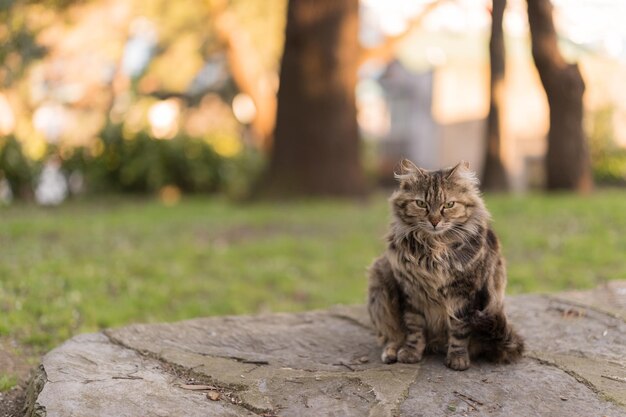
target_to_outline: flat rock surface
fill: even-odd
[[[586,292],[566,293],[552,296],[528,295],[508,299],[508,312],[512,322],[526,339],[528,352],[521,361],[512,365],[496,365],[478,361],[465,372],[456,372],[444,367],[442,356],[430,355],[418,364],[382,365],[379,359],[380,351],[363,306],[337,307],[326,310],[292,314],[204,318],[169,324],[136,325],[75,337],[45,356],[39,372],[30,386],[27,415],[34,416],[350,416],[626,416],[626,361],[625,282]]]

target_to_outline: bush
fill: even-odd
[[[607,107],[597,111],[593,114],[591,119],[590,140],[590,148],[591,154],[593,175],[596,182],[600,184],[613,185],[626,185],[626,149],[618,147],[615,143],[614,139],[613,122],[613,107]]]
[[[24,153],[20,142],[13,136],[8,136],[0,139],[0,179],[6,179],[11,189],[12,193],[15,197],[28,198],[32,195],[34,182],[41,165],[29,159]]]
[[[166,187],[173,187],[185,193],[206,193],[223,192],[238,198],[247,195],[252,179],[258,175],[263,165],[263,157],[256,151],[245,149],[236,156],[221,156],[211,144],[217,142],[182,135],[166,140],[156,139],[144,131],[133,134],[125,133],[123,125],[109,124],[104,128],[99,137],[91,146],[59,151],[55,146],[48,146],[48,156],[61,155],[62,169],[68,178],[74,173],[81,173],[87,192],[157,193]],[[31,160],[23,153],[20,143],[12,136],[0,140],[0,179],[6,178],[15,197],[31,196],[42,165]]]
[[[593,167],[593,171],[594,177],[597,183],[612,185],[626,185],[626,150],[615,150],[603,155],[599,160],[594,160]]]
[[[167,185],[174,185],[187,192],[212,192],[218,190],[220,184],[219,171],[222,160],[209,145],[200,140],[181,136],[168,140],[155,140],[143,131],[128,139],[124,138],[121,125],[110,125],[105,128],[97,142],[91,148],[77,148],[72,156],[65,161],[64,167],[68,172],[77,170],[83,173],[89,190],[94,191],[115,191],[144,193],[157,191]]]

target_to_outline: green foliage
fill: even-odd
[[[619,149],[607,153],[601,158],[593,162],[594,177],[596,182],[604,184],[626,185],[626,149]]]
[[[172,321],[206,315],[306,310],[341,303],[363,303],[366,292],[365,269],[384,248],[384,236],[389,218],[386,195],[376,195],[368,202],[306,200],[287,204],[265,203],[238,206],[218,198],[183,197],[179,204],[170,208],[154,201],[119,199],[75,201],[54,209],[15,205],[0,210],[0,334],[8,333],[21,341],[46,350],[77,333],[135,322]],[[560,195],[519,197],[493,196],[487,199],[508,261],[509,293],[587,288],[626,276],[626,264],[622,261],[626,248],[626,199],[623,192],[602,192],[587,198],[574,195]]]
[[[6,87],[11,85],[24,74],[26,68],[35,60],[42,57],[46,50],[36,43],[35,36],[32,30],[26,26],[26,23],[22,20],[11,16],[5,18],[10,21],[10,29],[6,28],[7,35],[0,35],[0,85]],[[0,12],[0,19],[5,19]]]
[[[117,191],[146,193],[157,191],[167,185],[174,185],[185,191],[192,192],[212,192],[218,190],[222,181],[220,171],[223,161],[208,144],[200,140],[181,136],[168,140],[158,140],[151,137],[145,132],[141,132],[128,139],[124,138],[122,125],[108,125],[102,133],[100,141],[97,145],[103,149],[92,156],[93,151],[86,148],[78,148],[65,164],[66,169],[72,171],[76,169],[83,171],[91,191]]]
[[[596,182],[601,184],[626,185],[626,149],[618,147],[614,142],[613,119],[614,108],[610,107],[606,107],[592,114],[590,134],[590,143],[593,175]]]
[[[159,46],[156,57],[152,60],[144,76],[159,80],[162,87],[166,90],[183,92],[182,86],[191,81],[189,75],[194,62],[198,60],[204,61],[217,52],[224,52],[224,46],[217,36],[215,25],[223,11],[223,5],[233,15],[236,21],[235,31],[243,31],[252,44],[262,71],[277,71],[282,52],[287,0],[265,0],[260,2],[247,0],[213,1],[181,0],[176,1],[164,0],[134,0],[135,14],[147,17],[159,27]],[[184,60],[176,59],[177,54],[171,54],[184,38],[189,45],[194,45],[195,52],[188,51]]]
[[[61,10],[79,1],[75,0],[47,0],[43,1],[27,0],[0,0],[0,86],[10,86],[17,80],[24,75],[26,69],[32,62],[43,57],[46,52],[45,48],[38,44],[36,38],[38,32],[41,28],[38,23],[34,24],[38,19],[34,19],[29,15],[35,8],[42,7]]]
[[[4,374],[0,374],[0,392],[5,392],[17,385],[17,379],[14,375]]]
[[[78,4],[84,4],[89,2],[89,0],[26,0],[26,2],[32,4],[41,5],[50,9],[63,10],[73,5]]]
[[[39,164],[28,159],[25,155],[19,141],[13,136],[0,138],[0,179],[5,178],[8,182],[14,195],[20,197],[29,196],[32,192],[34,179],[40,168]]]
[[[262,179],[262,174],[266,166],[266,156],[259,152],[250,148],[246,148],[238,157],[227,159],[224,164],[221,173],[224,179],[223,192],[234,200],[242,200],[254,197],[256,188],[258,184]]]
[[[168,140],[155,139],[144,131],[131,135],[124,133],[122,125],[108,125],[102,132],[97,142],[90,147],[81,147],[61,152],[52,145],[48,150],[48,155],[62,154],[62,169],[68,177],[75,172],[81,173],[85,180],[88,193],[117,192],[145,194],[159,192],[163,187],[172,186],[184,193],[224,193],[235,198],[244,198],[248,196],[251,187],[263,168],[265,159],[260,153],[251,149],[245,149],[237,156],[227,157],[219,155],[209,141],[180,135]],[[0,138],[0,179],[7,179],[15,197],[30,199],[42,166],[42,161],[33,161],[26,156],[20,143],[14,136]]]
[[[240,156],[227,158],[219,155],[207,140],[180,135],[168,140],[155,139],[144,131],[133,134],[125,133],[123,125],[107,125],[101,134],[99,142],[90,148],[78,148],[64,162],[63,166],[68,173],[76,171],[82,172],[86,180],[89,191],[148,193],[156,192],[166,186],[174,186],[184,192],[192,193],[233,192],[237,195],[245,194],[252,178],[258,173],[260,156],[249,149]]]

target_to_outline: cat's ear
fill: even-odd
[[[475,186],[479,186],[479,180],[475,172],[471,170],[468,162],[464,161],[461,161],[453,167],[446,170],[444,170],[444,176],[446,180],[454,179],[459,180],[463,180],[468,182]]]
[[[470,167],[468,162],[463,160],[461,161],[451,168],[447,169],[444,174],[446,179],[448,179],[455,175],[455,174],[460,173],[463,171],[470,171],[469,169]]]
[[[411,189],[413,183],[417,180],[427,175],[426,171],[416,166],[414,163],[407,159],[402,159],[398,165],[398,169],[394,171],[394,175],[395,179],[399,181],[399,185],[401,189],[407,191]]]
[[[418,167],[411,161],[405,158],[406,159],[402,159],[398,165],[398,170],[394,173],[394,177],[399,180],[409,179],[410,177],[417,176],[424,176],[427,174],[426,171]]]

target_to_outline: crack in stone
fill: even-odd
[[[204,374],[197,372],[191,368],[187,368],[183,366],[168,361],[162,357],[155,353],[141,349],[138,349],[128,345],[110,334],[106,330],[102,332],[113,344],[135,352],[141,356],[149,358],[154,360],[165,366],[162,367],[163,370],[177,377],[189,377],[201,382],[214,385],[227,390],[240,391],[248,388],[244,385],[228,384],[218,383],[208,376]]]
[[[248,386],[236,384],[225,384],[205,374],[197,372],[191,368],[187,368],[178,364],[170,362],[157,354],[139,349],[133,348],[115,337],[105,330],[102,332],[109,340],[113,344],[135,352],[142,356],[159,362],[163,371],[179,378],[193,379],[199,382],[213,385],[229,399],[231,404],[241,407],[253,413],[267,417],[276,416],[276,411],[274,408],[266,409],[261,409],[242,400],[241,395],[250,388]],[[238,393],[234,396],[232,395],[227,395],[229,391]]]
[[[417,382],[417,378],[419,374],[419,368],[414,369],[413,375],[408,375],[408,380],[404,383],[402,388],[396,394],[391,397],[387,397],[387,395],[380,391],[380,387],[376,382],[380,378],[376,378],[375,374],[381,372],[393,372],[392,369],[383,368],[372,370],[364,370],[362,374],[355,377],[361,380],[362,383],[370,388],[369,392],[373,392],[375,396],[376,402],[370,409],[369,416],[374,417],[386,416],[387,417],[398,416],[402,405],[408,397],[411,387]]]
[[[263,360],[253,360],[231,355],[219,355],[201,352],[177,344],[174,348],[180,351],[209,358],[217,358],[231,360],[241,364],[258,365],[244,372],[249,373],[262,366],[268,365],[272,365],[269,361]],[[126,345],[111,335],[105,330],[105,334],[115,343],[121,346],[135,351],[145,356],[148,356],[157,359],[162,357],[157,354],[152,352],[134,348]],[[341,363],[323,364],[325,365],[332,366],[336,368],[345,368],[352,372],[363,372],[368,370],[366,369],[357,369],[353,367],[356,366],[363,365],[358,363],[347,363],[343,362]],[[310,373],[316,373],[321,371],[315,369],[282,367],[282,369],[288,369],[296,371],[300,371]],[[326,372],[335,372],[338,374],[345,374],[348,372],[332,371],[323,371]],[[281,367],[277,363],[272,366]],[[201,365],[195,366],[200,368]]]
[[[399,394],[395,401],[395,405],[391,408],[391,415],[395,416],[399,415],[401,407],[407,399],[409,395],[410,389],[417,381],[415,379],[414,381],[408,384],[407,385],[405,389]]]
[[[330,317],[346,321],[347,322],[363,329],[365,329],[372,333],[375,331],[371,328],[373,327],[368,326],[356,319],[347,315],[345,315],[339,312],[331,312],[329,315]]]
[[[572,377],[579,383],[585,386],[597,395],[606,400],[618,406],[622,407],[622,404],[621,404],[613,398],[605,393],[601,390],[594,384],[586,378],[573,370],[563,366],[556,362],[548,359],[543,358],[528,351],[524,356],[534,360],[542,365],[554,367],[558,369]]]
[[[105,330],[104,334],[113,344],[136,352],[142,356],[155,360],[162,364],[162,369],[176,377],[194,378],[197,382],[212,384],[222,391],[234,391],[238,393],[235,405],[240,406],[258,415],[269,416],[276,415],[280,407],[274,407],[269,409],[256,407],[246,402],[244,393],[251,391],[248,385],[230,384],[225,384],[205,374],[193,370],[204,365],[199,365],[193,368],[188,368],[168,361],[157,354],[130,346],[115,337]],[[370,369],[338,371],[325,371],[295,368],[281,368],[305,373],[309,375],[296,378],[298,382],[305,383],[300,380],[314,380],[318,381],[323,378],[340,378],[367,387],[375,393],[375,402],[369,410],[375,410],[378,405],[393,415],[401,404],[401,399],[407,397],[411,383],[407,384],[404,390],[392,401],[383,401],[378,397],[376,389],[369,383],[363,380],[362,376],[366,376]],[[256,361],[234,356],[222,356],[196,352],[190,349],[180,349],[188,353],[197,354],[204,357],[232,360],[240,363],[258,365],[248,371],[251,372],[265,365],[270,365],[268,361]],[[350,318],[345,317],[346,320],[353,322]],[[296,382],[292,379],[287,382]]]
[[[184,347],[177,344],[176,349],[189,353],[195,354],[200,356],[212,358],[219,358],[233,360],[239,363],[245,364],[258,365],[258,366],[265,365],[270,365],[269,361],[263,360],[252,360],[236,356],[226,355],[216,355],[204,352],[199,352],[195,350]]]

